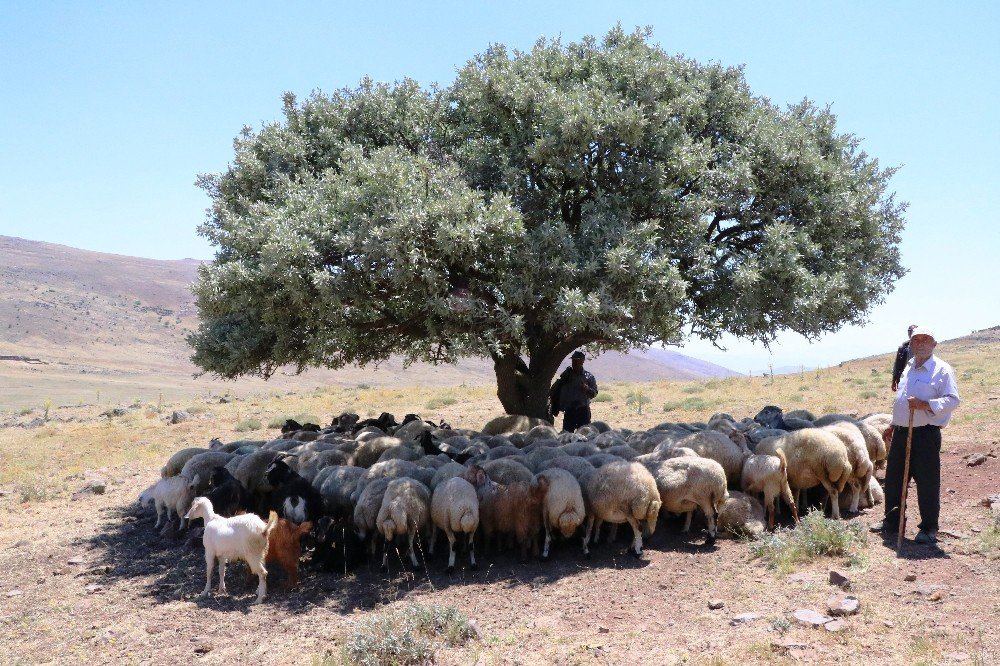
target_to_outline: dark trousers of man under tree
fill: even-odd
[[[937,531],[940,511],[940,473],[941,427],[932,425],[913,428],[909,475],[916,483],[918,504],[921,521],[918,528],[925,531]],[[904,484],[910,480],[903,480],[907,434],[907,427],[895,426],[887,463],[885,481],[885,526],[894,533],[898,528],[899,512]]]
[[[565,411],[563,422],[563,431],[572,432],[578,428],[591,422],[591,409],[589,405],[583,404],[568,407]]]

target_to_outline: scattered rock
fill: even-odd
[[[950,661],[958,662],[962,662],[970,660],[970,655],[966,653],[962,652],[949,652],[942,655],[942,656]]]
[[[832,595],[827,599],[826,604],[829,613],[834,616],[843,616],[854,615],[859,611],[860,605],[859,600],[855,596],[842,593],[837,593]]]
[[[101,413],[101,415],[109,418],[125,416],[128,412],[127,408],[117,407],[105,411]]]
[[[84,560],[82,556],[75,556],[68,559],[66,564],[73,565],[78,565],[83,564]]]
[[[716,610],[724,608],[724,602],[719,599],[713,599],[708,602],[709,609]]]
[[[155,634],[159,633],[163,631],[163,627],[155,624],[150,624],[145,627],[146,633],[151,634]]]
[[[890,620],[883,620],[882,624],[888,628],[892,628],[896,625]]]
[[[735,616],[731,618],[729,624],[732,626],[737,626],[751,623],[761,618],[761,615],[754,613],[743,613]]]
[[[84,589],[89,594],[94,594],[103,590],[103,586],[98,584],[87,584]]]
[[[980,505],[988,508],[995,504],[1000,504],[1000,493],[995,495],[989,496],[980,501]]]
[[[909,573],[904,576],[904,581],[908,582],[912,582],[916,581],[917,577],[915,573]]]
[[[610,629],[606,627],[602,626],[598,627],[598,632],[602,634],[610,633]]]
[[[845,590],[850,589],[851,585],[851,580],[844,574],[836,570],[829,570],[829,582]]]
[[[30,544],[30,541],[26,540],[19,540],[11,547],[16,548],[20,548],[26,546]]]
[[[971,467],[980,465],[986,462],[987,458],[986,454],[979,453],[975,453],[969,455],[964,458],[966,461],[967,466]]]
[[[934,584],[922,583],[916,586],[914,590],[916,594],[924,596],[928,596],[934,593],[943,589],[943,586]]]
[[[800,582],[805,583],[812,582],[813,578],[810,574],[804,573],[795,573],[789,575],[787,579],[794,582]]]
[[[24,593],[20,590],[15,590],[17,589],[13,590],[10,590],[5,593],[7,597],[13,597],[20,596]]]
[[[106,482],[101,479],[94,479],[89,482],[83,490],[86,492],[90,492],[94,494],[101,495],[105,493],[106,489]]]
[[[943,598],[943,594],[941,590],[936,590],[927,596],[928,601],[935,602],[941,601]]]
[[[189,412],[183,410],[179,410],[172,413],[169,419],[169,424],[177,424],[188,421],[193,417]]]
[[[793,614],[793,618],[799,623],[806,626],[820,627],[833,619],[810,609],[799,608]]]
[[[832,632],[837,632],[841,631],[845,629],[847,625],[843,620],[834,620],[823,625],[825,630]]]
[[[46,423],[45,419],[41,417],[36,417],[23,426],[26,428],[32,429],[41,427],[45,425]]]
[[[213,646],[206,644],[200,644],[194,648],[194,653],[203,655],[209,653],[213,648]]]
[[[968,535],[952,530],[940,530],[939,534],[953,538],[957,539],[961,539],[968,538]]]

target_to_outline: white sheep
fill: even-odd
[[[189,520],[200,517],[204,520],[205,526],[202,539],[205,549],[206,573],[206,585],[200,597],[207,597],[211,591],[212,569],[217,558],[219,565],[219,579],[218,594],[223,595],[227,593],[225,585],[225,572],[227,561],[240,558],[247,562],[252,572],[258,576],[257,596],[254,604],[261,604],[266,594],[266,580],[267,572],[265,566],[269,534],[277,523],[278,517],[274,511],[270,512],[267,524],[254,514],[243,514],[229,518],[222,517],[214,513],[211,501],[204,497],[197,497],[185,517]]]
[[[497,417],[487,422],[481,430],[482,434],[495,435],[509,433],[527,433],[537,426],[547,426],[551,427],[552,423],[544,419],[520,415],[511,415],[509,414]]]
[[[586,518],[585,506],[580,485],[576,478],[567,470],[555,467],[537,473],[536,478],[546,478],[549,484],[542,508],[543,527],[545,532],[545,538],[541,557],[543,561],[548,559],[553,527],[557,528],[564,538],[570,539]]]
[[[431,518],[435,527],[445,532],[449,543],[449,557],[447,573],[454,572],[456,555],[455,550],[456,534],[467,534],[467,548],[469,553],[471,570],[477,568],[474,550],[474,535],[479,525],[479,503],[475,486],[460,476],[455,476],[441,481],[434,490],[431,501]],[[434,534],[430,541],[430,551],[433,555],[433,546],[436,539]],[[479,471],[485,478],[485,472]]]
[[[817,485],[823,485],[831,498],[833,518],[840,519],[839,496],[853,472],[845,446],[835,435],[818,428],[808,428],[790,432],[778,437],[767,438],[757,445],[756,453],[774,455],[780,450],[785,454],[789,486],[797,492],[801,511],[802,491]]]
[[[378,515],[388,484],[393,479],[381,478],[372,481],[366,485],[355,503],[353,517],[354,522],[359,538],[364,539],[376,529]],[[374,535],[371,541],[371,552],[374,553],[375,542]]]
[[[764,508],[756,498],[738,491],[731,491],[719,512],[717,523],[719,532],[740,536],[756,537],[764,532]]]
[[[776,455],[754,454],[745,459],[741,477],[741,487],[744,493],[761,493],[764,497],[764,506],[767,511],[767,526],[769,530],[774,530],[777,507],[777,498],[782,498],[791,509],[794,521],[798,523],[798,511],[788,483],[787,466],[783,451],[777,450]]]
[[[617,524],[628,522],[632,528],[634,537],[631,552],[638,557],[642,554],[642,534],[639,524],[644,523],[648,535],[654,533],[661,502],[656,483],[649,471],[642,464],[620,460],[603,465],[588,476],[582,485],[587,517],[587,526],[583,541],[584,556],[589,556],[588,544],[593,532],[596,543],[598,534],[593,530],[596,522],[598,532],[602,522]]]
[[[518,460],[508,457],[483,463],[482,468],[491,479],[495,482],[502,485],[508,485],[517,482],[528,483],[530,484],[534,477],[533,472],[524,464]]]
[[[159,528],[161,524],[161,510],[163,510],[165,519],[169,521],[171,509],[175,512],[179,520],[179,528],[183,529],[185,525],[185,515],[191,504],[194,495],[189,481],[181,476],[171,476],[166,478],[162,478],[139,495],[139,501],[144,506],[148,506],[150,502],[154,502],[157,518],[154,528]]]
[[[198,454],[204,453],[209,449],[199,448],[185,448],[173,454],[161,470],[161,478],[167,478],[180,474],[182,469],[189,459]]]
[[[191,457],[183,466],[180,475],[192,482],[195,495],[200,495],[208,490],[214,469],[218,466],[224,466],[236,455],[220,451],[205,450],[200,453]]]
[[[727,435],[717,431],[710,431],[696,433],[684,438],[675,444],[677,446],[691,449],[700,456],[714,460],[723,467],[730,487],[738,487],[744,461],[751,453],[745,444],[742,435],[734,431]],[[734,441],[736,437],[740,443]]]
[[[426,485],[414,479],[405,477],[391,480],[386,489],[376,520],[377,527],[385,540],[382,564],[383,571],[387,570],[388,548],[396,536],[407,535],[410,560],[414,567],[419,566],[414,547],[417,533],[426,529],[430,515],[431,494]]]
[[[852,492],[852,497],[849,507],[851,513],[858,513],[862,490],[867,497],[869,489],[869,483],[874,471],[874,466],[869,457],[867,446],[863,435],[859,428],[849,421],[843,421],[823,426],[822,429],[837,436],[845,446],[852,469],[852,476],[847,480]]]
[[[713,543],[717,535],[716,516],[728,496],[726,475],[721,465],[713,460],[696,456],[680,456],[663,460],[654,460],[648,463],[663,509],[672,513],[685,514],[685,523],[681,531],[688,533],[690,529],[694,511],[699,508],[705,515],[708,529],[708,543]]]

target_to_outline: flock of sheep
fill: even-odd
[[[431,555],[441,531],[449,544],[448,573],[455,569],[457,540],[466,541],[470,567],[475,568],[475,540],[483,553],[515,542],[524,561],[530,553],[547,560],[554,532],[567,540],[579,534],[585,557],[605,523],[632,527],[631,553],[641,556],[643,534],[653,534],[661,511],[685,515],[683,531],[689,531],[695,511],[705,516],[709,544],[722,532],[756,534],[774,527],[781,498],[797,521],[809,488],[822,487],[833,518],[882,502],[882,490],[872,475],[885,464],[892,417],[877,413],[860,419],[838,413],[817,418],[804,410],[787,413],[769,405],[752,419],[716,413],[705,423],[664,423],[645,431],[616,430],[599,421],[562,434],[544,420],[510,414],[493,419],[479,431],[434,424],[411,414],[399,425],[390,414],[360,422],[355,414],[342,414],[327,428],[287,421],[280,438],[267,442],[213,440],[208,448],[186,448],[174,454],[162,469],[162,479],[139,495],[141,503],[156,505],[157,526],[174,511],[181,524],[201,517],[208,579],[203,595],[209,594],[215,561],[219,561],[219,592],[224,593],[225,562],[242,558],[259,577],[257,604],[266,595],[266,563],[279,563],[294,586],[304,536],[310,535],[313,562],[331,570],[348,571],[383,544],[382,567],[387,568],[389,548],[397,538],[405,538],[411,563],[418,567],[417,550],[423,542]]]

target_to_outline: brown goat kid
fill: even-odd
[[[282,517],[277,523],[269,535],[266,559],[266,564],[277,563],[286,573],[285,590],[296,587],[298,583],[298,564],[302,553],[301,538],[312,529],[312,523],[307,521],[299,525]]]
[[[517,482],[506,485],[490,483],[490,488],[482,495],[480,503],[480,525],[487,545],[493,534],[513,534],[520,549],[520,559],[527,562],[529,545],[533,556],[537,557],[539,553],[538,535],[542,527],[542,509],[549,486],[548,479],[541,477],[531,483]]]

